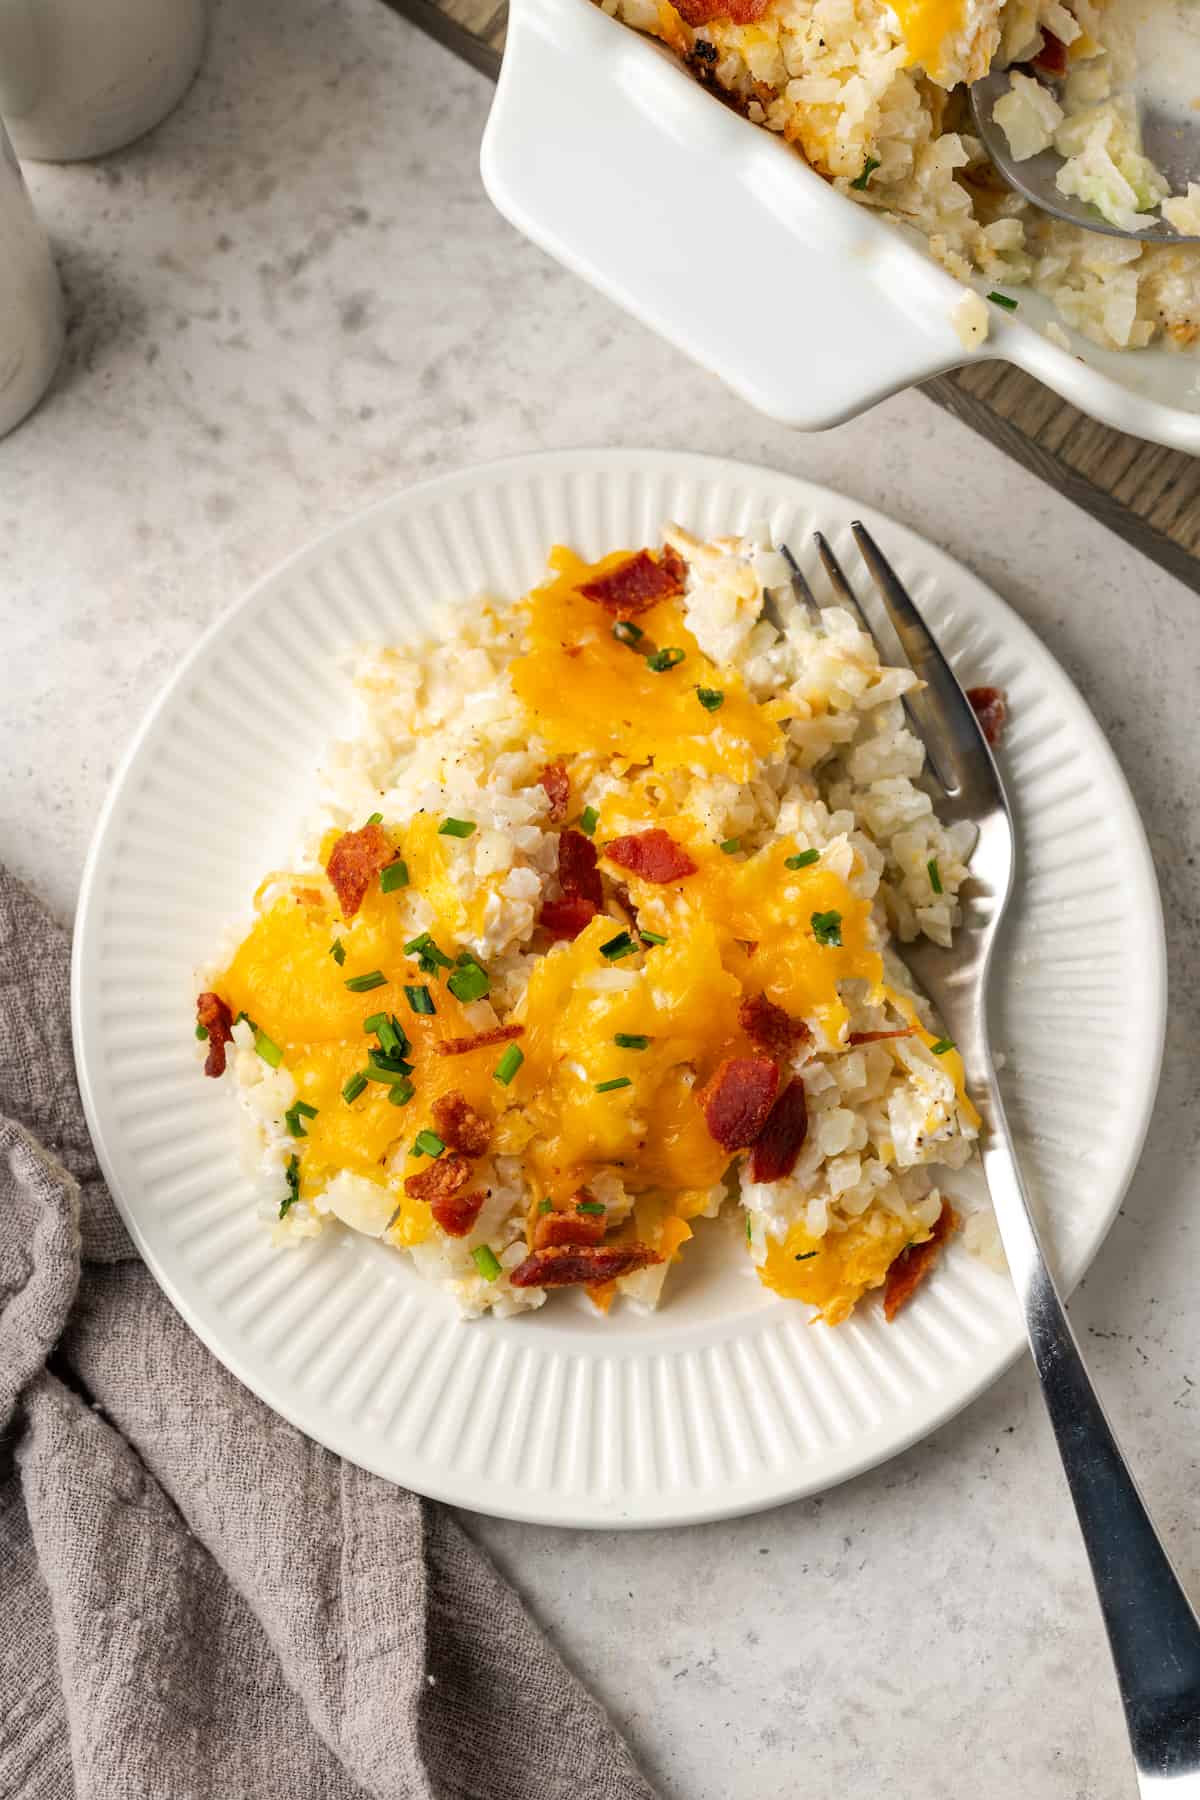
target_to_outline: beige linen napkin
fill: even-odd
[[[69,1040],[67,939],[19,884],[0,869],[0,1794],[7,1800],[209,1800],[356,1800],[357,1796],[522,1800],[654,1800],[618,1734],[543,1639],[510,1590],[448,1512],[342,1462],[273,1415],[211,1356],[166,1301],[132,1248],[97,1168],[78,1098]]]

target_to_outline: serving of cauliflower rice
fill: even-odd
[[[839,192],[919,234],[936,260],[961,281],[987,287],[992,303],[1013,311],[1026,285],[1046,294],[1067,324],[1105,348],[1134,349],[1159,341],[1185,349],[1200,335],[1200,243],[1134,241],[1089,231],[1043,214],[1004,184],[973,132],[966,87],[996,66],[1014,68],[1011,91],[994,108],[1018,161],[1053,146],[1064,156],[1059,188],[1091,203],[1108,222],[1125,230],[1162,216],[1183,234],[1200,234],[1200,186],[1175,196],[1144,154],[1132,90],[1134,30],[1115,0],[678,0],[599,0],[604,10],[664,42],[708,86],[752,120],[787,139]],[[974,348],[986,337],[990,315],[982,292],[972,291],[954,318],[965,345]],[[1046,334],[1066,349],[1071,341],[1053,321]]]
[[[958,1054],[915,992],[894,946],[922,935],[948,943],[971,848],[969,827],[943,827],[922,782],[923,748],[907,727],[902,697],[917,677],[885,665],[851,613],[832,606],[817,623],[793,599],[786,561],[763,535],[704,543],[672,525],[659,549],[615,552],[590,565],[556,547],[544,582],[515,605],[485,598],[448,616],[440,641],[358,654],[354,732],[328,755],[321,812],[289,868],[266,875],[249,923],[199,978],[197,1037],[208,1075],[232,1074],[261,1212],[282,1247],[344,1226],[391,1246],[470,1315],[539,1307],[554,1287],[581,1288],[604,1310],[617,1298],[651,1308],[703,1219],[740,1208],[739,1249],[764,1285],[836,1325],[874,1288],[890,1318],[928,1271],[960,1216],[942,1184],[971,1158],[978,1127]]]

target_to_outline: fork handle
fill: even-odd
[[[984,1169],[1045,1400],[1086,1547],[1110,1643],[1142,1795],[1165,1800],[1168,1780],[1170,1800],[1200,1800],[1200,1623],[1178,1579],[1095,1391],[1047,1263],[1016,1159],[998,1087],[992,1075],[982,1151]]]

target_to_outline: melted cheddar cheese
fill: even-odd
[[[871,904],[857,896],[840,876],[820,862],[796,871],[786,866],[799,847],[795,842],[774,842],[753,855],[729,854],[703,839],[693,822],[678,817],[657,821],[682,843],[697,866],[696,874],[668,887],[624,876],[643,925],[664,934],[682,930],[688,942],[703,924],[715,939],[723,965],[747,995],[762,992],[793,1016],[819,1024],[831,1046],[840,1041],[849,1017],[839,986],[846,980],[865,981],[871,998],[882,997],[883,966],[870,918]],[[812,918],[835,913],[839,916],[840,944],[819,941]],[[601,828],[606,831],[609,814],[601,812]],[[619,820],[615,829],[625,830],[628,820]]]
[[[648,952],[635,969],[622,961],[610,967],[599,952],[617,928],[612,918],[600,916],[572,943],[557,947],[536,966],[519,1014],[525,1021],[525,1062],[513,1086],[530,1131],[526,1160],[541,1190],[557,1199],[573,1193],[596,1166],[616,1167],[630,1190],[710,1190],[722,1177],[730,1157],[710,1136],[693,1093],[726,1055],[749,1050],[736,1022],[741,985],[722,968],[716,934],[701,921],[694,935]],[[645,1050],[624,1049],[615,1043],[617,1034],[649,1037]],[[597,1085],[624,1077],[631,1085],[598,1093]]]
[[[959,1109],[971,1128],[978,1129],[981,1123],[980,1115],[967,1094],[965,1071],[962,1057],[957,1048],[952,1046],[939,1054],[941,1065],[954,1084]],[[888,1001],[909,1023],[917,1037],[930,1049],[940,1040],[923,1026],[912,1000],[889,987],[885,990]]]
[[[999,6],[995,0],[890,0],[908,51],[908,65],[922,68],[931,80],[944,87],[977,80],[986,72],[999,40]]]
[[[243,1012],[284,1050],[284,1063],[296,1082],[297,1098],[319,1109],[296,1148],[301,1152],[302,1193],[317,1191],[341,1168],[380,1182],[386,1180],[385,1164],[399,1135],[412,1136],[429,1118],[434,1100],[457,1089],[485,1116],[495,1116],[499,1091],[491,1076],[498,1053],[494,1045],[459,1056],[440,1055],[436,1045],[447,1038],[470,1036],[477,1029],[443,983],[437,988],[435,1016],[413,1015],[406,1001],[404,983],[425,981],[402,951],[409,932],[394,901],[377,890],[369,892],[356,919],[348,926],[322,906],[303,905],[288,894],[261,912],[217,986],[235,1014]],[[395,1014],[411,1042],[405,1058],[413,1064],[414,1099],[403,1109],[390,1104],[387,1085],[372,1082],[352,1105],[341,1098],[345,1081],[365,1066],[374,1038],[364,1033],[364,1020],[379,1012]],[[364,994],[347,989],[346,979],[378,969],[390,978]],[[340,967],[329,952],[336,936],[346,949],[345,963]],[[414,1214],[416,1222],[428,1217],[426,1208]]]
[[[908,1243],[926,1241],[932,1231],[887,1212],[874,1210],[849,1224],[846,1230],[815,1238],[797,1224],[782,1243],[768,1239],[766,1258],[759,1271],[763,1283],[783,1297],[797,1299],[817,1307],[826,1323],[834,1325],[846,1319],[866,1290],[882,1285],[890,1265]]]
[[[556,577],[533,592],[528,603],[528,651],[511,665],[512,685],[552,754],[599,753],[637,764],[652,761],[660,771],[693,768],[745,781],[779,743],[779,720],[789,715],[787,702],[756,703],[735,671],[720,669],[701,653],[674,602],[661,602],[637,617],[644,638],[632,649],[613,635],[613,616],[580,595],[579,586],[629,559],[622,551],[589,566],[563,547],[555,547],[549,560]],[[686,657],[676,667],[656,673],[649,668],[643,647],[683,649]],[[725,696],[719,710],[707,712],[697,698],[697,687],[718,688]]]

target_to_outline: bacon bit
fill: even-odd
[[[533,1246],[534,1251],[562,1245],[590,1246],[598,1244],[603,1240],[607,1222],[603,1215],[593,1215],[571,1212],[553,1213],[538,1216],[534,1225]]]
[[[510,1283],[520,1288],[589,1285],[608,1282],[663,1261],[657,1251],[644,1242],[606,1245],[552,1245],[533,1252],[510,1273]]]
[[[438,1052],[446,1057],[466,1054],[481,1048],[515,1039],[523,1035],[524,1025],[514,1024],[498,1027],[470,1036],[443,1039],[437,1045]]]
[[[206,991],[199,995],[197,1001],[197,1022],[207,1030],[209,1046],[204,1067],[205,1076],[218,1078],[224,1074],[227,1065],[226,1046],[231,1040],[233,1019],[230,1006],[214,992]]]
[[[1066,45],[1052,32],[1042,25],[1043,46],[1033,60],[1033,66],[1042,72],[1053,77],[1060,77],[1066,74],[1068,61]]]
[[[595,580],[581,584],[578,591],[586,598],[597,603],[613,614],[626,618],[635,617],[659,602],[676,596],[683,591],[683,580],[674,565],[668,566],[644,548]]]
[[[678,584],[681,593],[686,585],[687,563],[678,551],[672,545],[664,544],[659,559],[661,566]]]
[[[780,1180],[790,1175],[807,1136],[808,1124],[805,1087],[801,1078],[792,1079],[778,1096],[751,1150],[750,1169],[752,1181],[767,1183]]]
[[[557,873],[564,897],[588,899],[598,911],[603,904],[603,885],[597,868],[598,851],[591,839],[581,832],[569,829],[560,833],[557,848]]]
[[[772,1057],[783,1058],[788,1056],[795,1045],[806,1041],[813,1035],[805,1022],[794,1018],[763,994],[741,1000],[738,1012],[738,1024],[756,1046]]]
[[[321,890],[310,887],[302,887],[294,890],[294,895],[297,903],[313,906],[322,905],[324,898]]]
[[[944,1243],[959,1226],[958,1214],[945,1199],[930,1238],[922,1243],[906,1246],[892,1262],[887,1272],[883,1303],[885,1318],[890,1323],[931,1271],[939,1256]]]
[[[766,1057],[725,1058],[710,1080],[696,1095],[712,1139],[730,1152],[751,1146],[765,1126],[776,1096],[779,1074],[775,1063]]]
[[[568,815],[570,799],[570,782],[568,773],[563,763],[552,763],[543,769],[538,779],[550,802],[549,819],[551,823],[562,823]]]
[[[966,691],[966,697],[976,714],[986,740],[990,746],[997,747],[1001,740],[1008,715],[1006,695],[1000,690],[989,686],[972,687]]]
[[[556,939],[572,941],[581,933],[596,915],[598,909],[591,900],[578,896],[565,896],[560,899],[544,902],[538,917],[538,923]]]
[[[598,853],[593,841],[580,831],[563,830],[558,837],[558,876],[562,891],[561,898],[544,902],[537,921],[557,939],[574,940],[603,906],[604,890],[598,867]]]
[[[684,849],[663,828],[654,828],[612,840],[605,847],[605,858],[646,881],[663,884],[680,880],[696,872],[697,866]]]
[[[326,865],[326,873],[337,894],[343,917],[348,920],[356,915],[374,877],[395,860],[398,853],[388,834],[377,824],[369,824],[356,831],[344,833],[334,845]]]
[[[406,1178],[404,1182],[405,1192],[413,1198],[431,1203],[454,1196],[462,1190],[470,1179],[471,1167],[468,1158],[458,1153],[439,1157],[418,1173]]]
[[[485,1155],[490,1143],[490,1126],[460,1092],[452,1091],[438,1097],[433,1103],[432,1112],[435,1129],[447,1147],[473,1157]]]
[[[464,1194],[448,1195],[435,1198],[431,1203],[431,1210],[434,1220],[448,1236],[464,1237],[473,1229],[489,1190],[478,1189]]]
[[[718,19],[728,19],[735,24],[744,26],[757,22],[766,10],[768,0],[681,0],[673,0],[676,10],[689,26],[696,28]]]
[[[852,1032],[848,1035],[848,1042],[851,1046],[855,1046],[895,1039],[902,1039],[914,1035],[914,1027],[907,1027],[901,1029],[878,1031]]]

